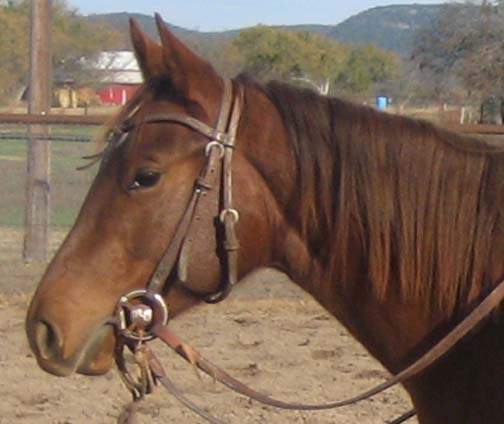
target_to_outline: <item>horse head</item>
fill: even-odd
[[[146,288],[168,248],[172,250],[172,265],[158,284],[173,317],[209,296],[221,296],[230,266],[239,269],[239,277],[256,267],[273,260],[274,241],[272,235],[279,215],[278,208],[261,173],[247,155],[259,149],[255,144],[259,135],[281,140],[282,134],[272,125],[257,126],[258,118],[249,117],[246,123],[240,113],[246,102],[237,84],[225,81],[208,62],[197,56],[171,33],[161,18],[156,16],[161,45],[153,41],[132,20],[131,36],[137,59],[144,77],[144,84],[110,127],[109,138],[99,169],[74,226],[49,265],[31,302],[27,318],[26,329],[30,345],[41,367],[52,374],[67,375],[75,371],[86,374],[102,374],[111,367],[115,338],[109,322],[122,295]],[[221,247],[226,220],[233,221],[235,241],[228,256]],[[224,153],[233,150],[232,167],[222,165]],[[234,126],[236,143],[229,145],[230,124]],[[232,198],[233,210],[222,206]],[[204,204],[194,209],[194,203]]]

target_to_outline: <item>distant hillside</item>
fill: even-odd
[[[408,55],[413,47],[416,35],[421,30],[429,28],[433,24],[445,5],[398,5],[373,8],[353,16],[336,26],[327,35],[344,42],[359,44],[373,43],[383,48],[396,51],[403,55]]]
[[[347,43],[360,44],[373,43],[383,48],[396,51],[403,55],[410,55],[416,35],[419,30],[429,28],[445,5],[415,5],[396,5],[372,8],[353,16],[336,26],[324,25],[302,25],[284,26],[288,29],[308,31],[320,33]],[[124,13],[91,15],[87,18],[94,21],[104,21],[112,24],[115,28],[126,31],[128,26],[129,17],[135,17],[147,33],[156,38],[157,34],[155,22],[152,16],[137,14]],[[184,39],[202,44],[208,43],[216,39],[235,37],[239,30],[220,32],[201,32],[189,30],[174,25],[170,25],[174,32]]]
[[[97,14],[89,15],[87,18],[92,21],[97,22],[104,22],[108,23],[118,30],[127,31],[129,26],[129,19],[134,18],[136,19],[144,31],[157,40],[158,37],[155,20],[153,16],[135,13],[121,12],[123,13]],[[239,32],[238,30],[221,32],[202,32],[190,30],[168,23],[169,27],[178,35],[182,38],[186,39],[205,40],[211,40],[217,38],[222,38],[233,37]]]
[[[312,32],[326,35],[330,33],[330,32],[334,30],[335,26],[330,25],[310,24],[298,24],[300,25],[281,26],[281,28],[284,28],[293,31],[301,31]]]

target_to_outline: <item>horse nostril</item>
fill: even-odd
[[[62,346],[62,339],[59,334],[56,328],[47,321],[40,321],[35,324],[34,332],[35,340],[34,340],[40,355],[43,359],[47,360],[57,356]]]

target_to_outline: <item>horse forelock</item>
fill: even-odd
[[[89,163],[77,168],[80,169],[86,169],[93,165],[99,161],[102,161],[118,147],[124,140],[120,137],[124,126],[127,121],[138,109],[145,99],[147,91],[143,85],[136,92],[130,100],[116,113],[111,116],[99,130],[94,139],[95,147],[98,153],[88,157]]]
[[[326,269],[327,280],[351,286],[349,264],[356,264],[355,255],[361,255],[366,279],[378,297],[383,299],[393,291],[405,299],[416,299],[428,306],[451,313],[470,305],[489,290],[496,282],[495,269],[491,270],[492,262],[499,254],[493,250],[500,224],[500,214],[504,177],[504,163],[501,155],[492,154],[503,150],[467,137],[463,137],[437,128],[426,122],[382,113],[335,98],[323,97],[312,92],[277,83],[271,83],[261,88],[277,108],[289,133],[292,150],[296,158],[298,191],[292,200],[292,210],[297,211],[295,219],[301,233],[313,253]]]
[[[110,118],[101,129],[96,140],[99,144],[104,145],[109,142],[109,135],[111,131],[116,131],[121,129],[127,120],[131,118],[139,107],[145,100],[148,94],[147,86],[141,86],[122,108],[120,108],[118,112],[110,117]]]

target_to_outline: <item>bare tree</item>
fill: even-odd
[[[441,97],[465,97],[480,102],[493,97],[499,101],[504,91],[504,0],[493,2],[487,0],[477,2],[448,4],[443,10],[438,19],[431,28],[419,34],[414,52],[413,58],[422,72],[430,83],[433,90]]]

